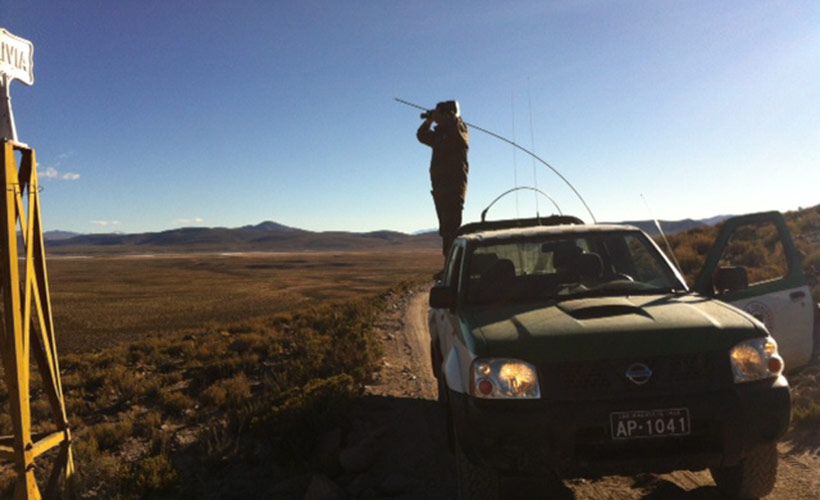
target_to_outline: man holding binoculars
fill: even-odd
[[[439,222],[439,233],[442,238],[442,249],[445,259],[461,225],[463,208],[466,194],[469,165],[467,158],[469,135],[467,127],[461,118],[458,101],[444,101],[437,104],[435,109],[421,114],[424,120],[417,132],[417,140],[433,149],[430,166],[430,174],[432,186],[432,193]],[[432,127],[433,122],[436,126]]]

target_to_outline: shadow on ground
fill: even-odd
[[[373,396],[365,396],[356,401],[349,415],[349,446],[373,438],[375,442],[373,461],[366,470],[356,473],[341,471],[330,479],[342,489],[347,498],[400,498],[451,499],[456,497],[455,467],[447,446],[445,415],[437,402],[424,399]],[[504,498],[517,499],[547,498],[552,499],[633,498],[660,499],[717,499],[723,497],[714,486],[696,487],[688,491],[673,482],[651,474],[644,474],[636,477],[603,478],[598,480],[579,479],[562,481],[544,479],[508,478],[503,486]],[[291,498],[303,498],[295,492]]]
[[[278,459],[272,450],[258,449],[252,460],[231,460],[200,483],[197,496],[203,498],[265,498],[309,500],[397,498],[402,499],[456,499],[455,467],[447,445],[444,410],[434,401],[423,399],[376,396],[365,396],[356,400],[339,428],[329,430],[317,438],[316,448],[309,453],[309,462],[288,470],[272,465]],[[688,491],[664,476],[642,474],[634,477],[611,477],[594,480],[580,479],[558,480],[522,478],[506,478],[502,489],[505,499],[716,499],[724,498],[715,487],[691,485]]]

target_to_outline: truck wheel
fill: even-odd
[[[442,406],[446,407],[448,404],[448,389],[446,381],[441,373],[437,380],[437,387],[438,395],[437,400]]]
[[[431,340],[430,345],[430,349],[432,369],[433,374],[435,378],[440,378],[440,362],[439,358],[441,357],[438,352],[438,349],[436,340]]]
[[[771,443],[754,448],[738,465],[727,467],[714,467],[709,469],[717,486],[724,494],[734,498],[750,499],[763,497],[769,494],[775,486],[778,458],[776,443]]]
[[[431,343],[431,355],[433,367],[433,371],[436,378],[438,395],[437,400],[442,406],[447,407],[448,403],[448,389],[444,374],[441,369],[441,366],[443,362],[442,357],[436,345]]]
[[[446,413],[446,418],[445,423],[446,427],[447,445],[448,451],[452,454],[455,448],[453,430],[453,421],[449,403],[449,397],[447,384],[443,373],[440,373],[437,382],[438,397],[437,401],[441,408],[443,408]]]
[[[499,494],[500,478],[497,472],[489,468],[473,464],[464,454],[459,444],[457,439],[455,439],[455,455],[458,491],[458,500],[489,500],[499,498]]]

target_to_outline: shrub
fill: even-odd
[[[178,473],[166,455],[162,454],[144,459],[135,465],[132,475],[132,485],[130,489],[141,496],[145,496],[152,493],[166,493],[172,491],[178,480]]]
[[[252,455],[264,444],[266,457],[282,469],[298,471],[307,464],[305,458],[321,431],[337,425],[350,400],[357,395],[379,359],[379,340],[372,335],[372,327],[384,309],[387,293],[367,300],[358,300],[345,304],[331,304],[229,328],[218,326],[195,335],[151,337],[100,353],[65,355],[62,363],[70,423],[74,432],[79,488],[83,495],[103,497],[171,495],[178,484],[195,491],[213,457],[223,458],[240,452]],[[207,454],[186,455],[186,469],[175,469],[169,454],[190,443]],[[0,429],[11,427],[6,414],[0,413]],[[116,414],[117,421],[98,422]],[[0,386],[0,403],[7,396]],[[0,485],[5,476],[0,470]]]
[[[144,437],[151,437],[155,432],[159,431],[162,424],[162,416],[159,412],[152,410],[147,411],[136,419],[136,428],[135,432]]]
[[[220,382],[216,382],[203,391],[202,395],[205,402],[213,406],[220,407],[224,405],[227,400],[227,392]]]
[[[185,411],[194,407],[196,403],[195,401],[180,391],[170,391],[164,390],[159,393],[160,397],[160,401],[164,408],[169,413],[177,416],[182,415]]]
[[[87,494],[102,489],[115,492],[119,491],[121,482],[127,471],[125,467],[118,458],[109,453],[101,452],[94,436],[90,434],[86,434],[75,439],[73,447],[77,473],[76,478],[76,485],[79,491]]]
[[[97,443],[100,450],[111,450],[117,448],[127,439],[133,434],[133,423],[129,419],[116,422],[108,422],[95,425],[90,428],[91,434]]]
[[[358,394],[358,387],[350,375],[338,375],[326,379],[314,380],[290,393],[280,406],[259,405],[254,408],[250,421],[251,430],[260,433],[277,442],[279,450],[283,456],[294,458],[304,458],[307,451],[314,447],[317,436],[336,422],[349,406],[349,402]]]
[[[236,406],[248,399],[251,395],[251,387],[250,382],[244,373],[239,373],[239,374],[229,379],[222,381],[219,383],[226,392],[226,402],[231,406]]]
[[[240,404],[246,400],[251,396],[251,385],[247,376],[243,373],[239,373],[233,377],[215,382],[203,392],[203,399],[212,406],[221,407],[234,407]]]
[[[802,405],[794,405],[792,420],[794,425],[799,428],[808,429],[817,429],[820,425],[820,404],[816,401],[809,401]]]

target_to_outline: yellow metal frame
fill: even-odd
[[[0,458],[14,462],[16,477],[14,499],[37,499],[42,497],[35,477],[37,457],[54,448],[60,448],[46,484],[45,498],[54,498],[60,494],[60,479],[64,476],[66,485],[70,484],[74,471],[70,434],[61,384],[47,274],[35,150],[11,141],[3,141],[3,184],[5,196],[0,208],[0,285],[2,291],[3,313],[0,319],[2,330],[0,344],[5,381],[7,387],[13,435],[0,437]],[[50,404],[53,431],[32,435],[30,396],[30,360],[33,353],[43,382],[43,390]],[[69,487],[63,494],[70,494]],[[21,159],[18,166],[17,153]]]

